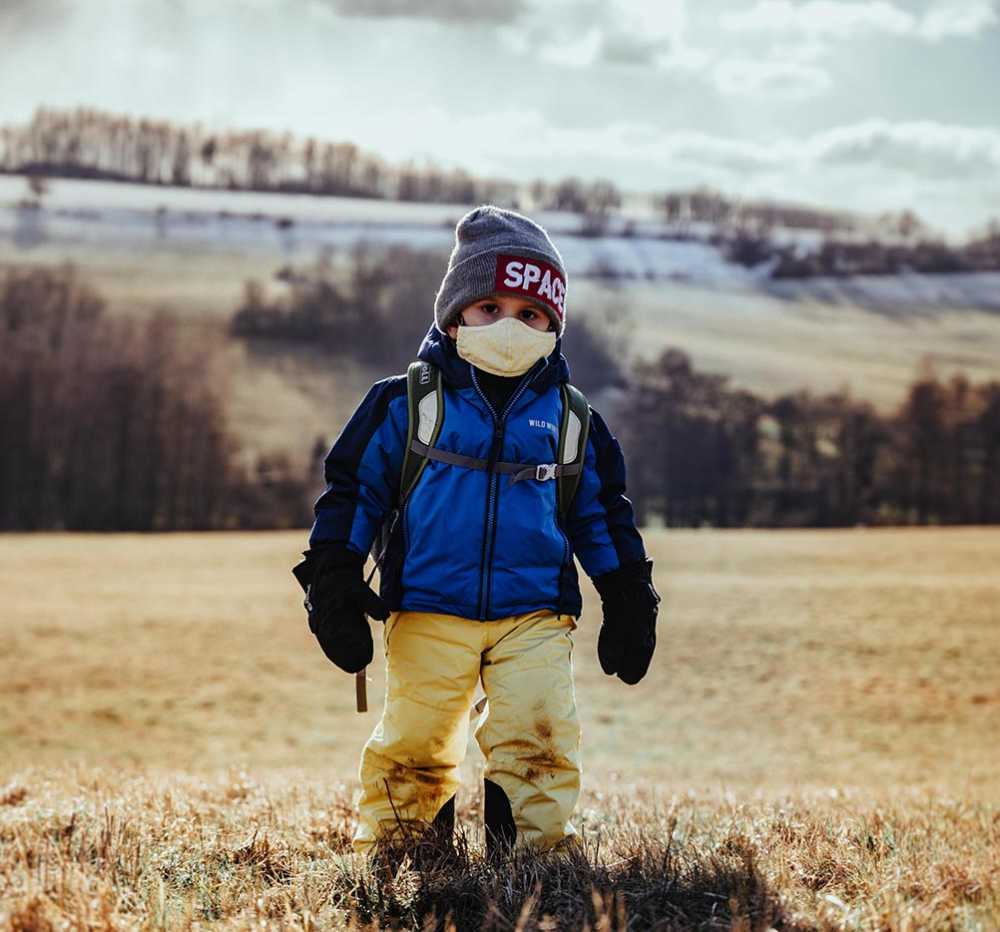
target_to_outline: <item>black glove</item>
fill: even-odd
[[[293,572],[306,592],[305,606],[308,612],[309,626],[329,660],[349,674],[359,672],[373,660],[373,640],[366,614],[383,621],[389,617],[388,605],[364,582],[363,573],[365,558],[342,545],[328,545],[307,550],[304,561],[294,568]]]
[[[602,599],[603,621],[598,640],[598,654],[603,671],[610,676],[616,674],[626,684],[633,685],[639,682],[647,672],[656,644],[655,625],[660,597],[652,583],[652,560],[641,560],[592,579]]]

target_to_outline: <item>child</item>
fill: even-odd
[[[474,733],[486,759],[484,817],[490,853],[522,843],[548,849],[576,835],[570,820],[580,786],[579,735],[571,662],[572,636],[582,605],[573,555],[592,578],[604,605],[598,648],[603,671],[633,685],[645,675],[654,650],[658,596],[626,491],[622,450],[598,413],[591,409],[578,483],[564,519],[558,506],[555,477],[575,470],[535,467],[556,461],[568,365],[559,348],[565,320],[566,273],[559,253],[542,227],[515,212],[484,204],[460,218],[447,272],[434,301],[435,319],[416,355],[440,371],[443,403],[435,440],[425,431],[423,402],[412,448],[427,456],[416,483],[400,504],[400,478],[410,425],[406,375],[375,382],[325,458],[326,490],[318,499],[300,581],[309,587],[310,625],[328,658],[347,672],[361,671],[373,658],[373,642],[365,613],[383,621],[387,685],[383,715],[363,750],[356,850],[362,853],[403,826],[454,826],[454,802],[475,687],[481,681],[489,703]],[[365,559],[388,513],[401,509],[388,535],[377,596],[362,578]]]

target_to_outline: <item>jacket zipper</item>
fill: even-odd
[[[495,472],[491,463],[489,471],[489,484],[486,504],[487,512],[481,559],[479,593],[477,603],[478,619],[482,621],[486,620],[491,592],[493,536],[496,519],[496,504],[498,496],[499,474]],[[529,384],[547,367],[549,359],[545,358],[543,366],[533,375],[527,376],[517,388],[509,400],[502,413],[498,416],[492,404],[481,390],[475,375],[474,367],[470,366],[472,381],[476,391],[490,412],[494,422],[492,461],[499,459],[502,451],[506,417]]]

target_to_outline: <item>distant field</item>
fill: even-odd
[[[578,694],[585,728],[585,758],[591,786],[637,781],[667,788],[781,792],[794,787],[927,787],[986,798],[1000,790],[1000,725],[1000,528],[831,531],[658,531],[647,534],[664,603],[657,654],[649,677],[633,689],[603,675],[594,658],[600,606],[588,583],[577,643]],[[250,768],[305,767],[346,781],[352,778],[358,753],[377,716],[354,713],[352,680],[327,662],[306,627],[299,591],[288,570],[305,544],[305,533],[0,536],[5,678],[0,679],[0,771],[72,761],[210,769],[234,765]],[[381,705],[381,668],[372,668],[372,708]]]
[[[379,877],[349,855],[357,756],[381,705],[382,665],[372,668],[371,713],[354,713],[352,680],[327,663],[308,631],[290,569],[305,541],[302,533],[0,536],[0,588],[3,592],[0,703],[0,928],[189,928],[209,920],[224,928],[427,928],[426,913],[456,916],[459,929],[534,929],[545,914],[561,916],[569,928],[647,927],[760,930],[941,929],[981,932],[1000,923],[1000,741],[1000,528],[646,532],[663,601],[657,653],[647,679],[633,688],[601,674],[594,652],[600,610],[590,585],[576,643],[577,694],[584,725],[585,789],[577,819],[585,841],[585,858],[569,863],[538,860],[495,871],[479,862],[479,753],[470,752],[458,813],[472,848],[428,870]]]

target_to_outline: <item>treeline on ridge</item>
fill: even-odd
[[[847,390],[819,396],[805,389],[767,401],[746,390],[730,387],[726,376],[697,372],[684,352],[669,348],[655,360],[637,363],[616,416],[623,445],[629,452],[629,491],[641,519],[673,526],[764,527],[823,527],[868,525],[989,524],[1000,522],[1000,380],[974,385],[962,374],[943,383],[931,372],[923,372],[910,386],[901,406],[891,415],[880,415],[869,402],[852,398]]]
[[[981,236],[969,238],[964,244],[954,245],[929,237],[883,242],[873,237],[848,239],[831,233],[814,248],[804,249],[797,245],[777,242],[768,228],[751,229],[739,227],[716,232],[708,238],[731,261],[749,267],[769,262],[768,276],[773,279],[804,279],[818,277],[844,278],[863,275],[884,276],[904,273],[949,274],[1000,270],[1000,222],[992,221]]]
[[[559,210],[581,215],[580,235],[636,235],[637,223],[620,215],[627,198],[612,180],[568,176],[552,182],[539,178],[527,183],[476,176],[460,168],[445,169],[432,162],[393,164],[347,140],[336,142],[259,129],[215,131],[202,126],[113,113],[85,107],[63,109],[39,107],[27,123],[0,125],[0,173],[26,174],[35,182],[34,194],[43,192],[45,177],[98,178],[154,185],[330,195],[470,206],[488,201],[520,210]],[[985,233],[983,246],[970,239],[969,249],[940,243],[912,210],[881,213],[873,220],[842,210],[730,196],[703,185],[694,188],[638,195],[666,227],[655,235],[675,239],[714,238],[738,261],[777,257],[781,276],[812,274],[863,274],[876,265],[878,274],[889,274],[899,262],[919,270],[946,271],[1000,267],[992,242],[993,228]],[[772,240],[771,232],[778,229],[819,231],[829,243],[805,253]],[[886,261],[876,261],[875,240],[893,244]]]
[[[444,169],[429,162],[419,166],[412,160],[402,165],[394,165],[348,141],[334,142],[263,130],[209,131],[199,124],[186,125],[81,107],[72,109],[38,108],[28,124],[0,126],[0,172],[59,177],[97,178],[157,185],[330,195],[432,203],[469,204],[492,202],[514,207],[523,198],[525,186],[506,179],[476,177],[462,168]],[[612,182],[569,178],[552,183],[539,179],[528,186],[536,207],[600,215],[621,206],[621,194]]]
[[[280,462],[243,463],[225,418],[225,396],[210,344],[187,338],[175,319],[163,314],[144,321],[109,316],[101,296],[86,284],[73,267],[8,268],[0,284],[0,482],[0,530],[162,530],[284,526],[309,520],[302,494],[303,477],[292,477]]]

